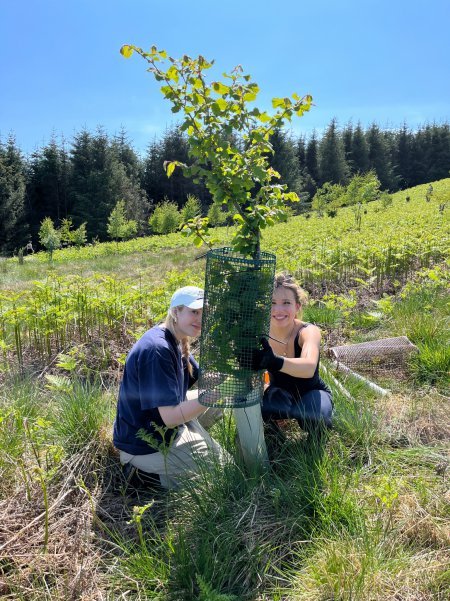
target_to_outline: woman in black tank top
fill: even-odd
[[[290,275],[276,275],[273,293],[269,344],[266,344],[266,363],[271,384],[265,390],[262,408],[264,420],[291,417],[297,419],[302,429],[315,430],[321,426],[331,427],[333,406],[331,392],[319,375],[319,368],[321,333],[318,326],[301,321],[301,309],[306,300],[306,294],[296,283]],[[291,404],[290,415],[286,415],[286,404]]]

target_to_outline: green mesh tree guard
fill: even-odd
[[[269,332],[271,307],[276,259],[274,254],[261,252],[259,259],[246,259],[230,247],[208,251],[206,262],[205,291],[200,349],[199,402],[207,407],[242,408],[257,404],[261,401],[263,390],[263,381],[262,372],[251,370],[252,358],[254,349],[261,348],[259,343],[261,336]]]

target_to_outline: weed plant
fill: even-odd
[[[54,418],[54,429],[57,439],[67,454],[71,455],[82,452],[89,445],[93,439],[98,438],[100,433],[105,432],[105,438],[109,436],[109,429],[115,407],[115,398],[105,392],[102,388],[100,382],[94,383],[87,381],[71,381],[66,378],[56,380],[52,379],[51,388],[52,392],[51,396],[54,407],[52,414]]]

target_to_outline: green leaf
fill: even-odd
[[[177,83],[179,80],[179,76],[178,69],[173,65],[167,70],[166,74],[168,78],[169,79]]]
[[[166,162],[165,165],[167,176],[167,177],[171,177],[171,176],[173,173],[176,166],[176,163],[174,162]]]
[[[258,117],[261,122],[264,123],[268,122],[272,119],[271,118],[266,112],[262,112]]]
[[[212,107],[211,107],[213,111],[216,115],[223,111],[227,108],[228,103],[222,98],[218,98],[212,105]]]
[[[273,98],[272,101],[272,107],[274,108],[283,107],[285,106],[285,102],[283,98]]]
[[[220,82],[213,82],[212,85],[213,88],[216,93],[223,95],[228,93],[230,89],[229,87],[225,85]]]
[[[132,46],[128,45],[123,45],[120,49],[120,53],[126,58],[130,58],[132,55],[134,51],[134,49]]]

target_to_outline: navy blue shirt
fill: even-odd
[[[155,326],[149,330],[135,343],[127,357],[119,393],[116,419],[114,425],[113,441],[115,447],[133,455],[149,454],[157,451],[156,445],[152,446],[137,435],[139,430],[143,429],[155,439],[158,444],[164,441],[169,442],[178,428],[166,428],[157,407],[177,405],[184,401],[188,388],[194,384],[198,377],[198,365],[191,354],[190,361],[193,367],[193,376],[189,374],[186,360],[182,357],[180,346],[170,331],[160,326]],[[164,436],[155,428],[155,424],[164,429]]]

